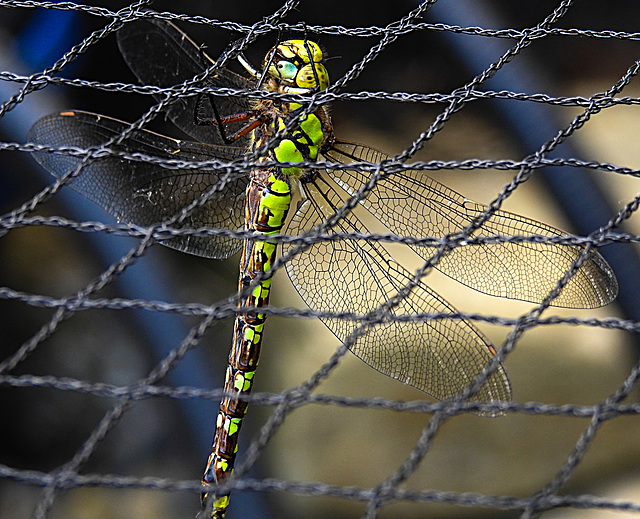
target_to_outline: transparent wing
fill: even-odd
[[[80,175],[68,182],[70,187],[97,204],[121,221],[145,226],[166,221],[221,181],[222,174],[215,170],[173,170],[146,162],[124,160],[117,157],[106,157],[95,161],[83,169]],[[98,146],[127,128],[129,124],[108,117],[80,111],[71,111],[46,116],[35,123],[29,132],[28,141],[53,146],[76,146],[82,148]],[[122,144],[112,148],[118,151],[137,152],[165,159],[196,161],[217,159],[230,160],[244,150],[176,140],[149,131],[136,131]],[[193,228],[210,227],[236,230],[243,227],[246,178],[232,178],[223,188],[177,227]],[[180,236],[163,242],[167,246],[189,253],[212,258],[226,258],[240,249],[241,241],[223,237]],[[77,167],[81,159],[67,155],[39,152],[33,154],[34,158],[57,179]]]
[[[504,243],[458,247],[441,259],[436,268],[456,280],[476,290],[491,295],[534,302],[541,302],[554,287],[582,251],[581,247],[543,243]],[[386,176],[361,203],[391,231],[402,236],[439,237],[461,230],[481,214],[487,207],[469,200],[419,171],[410,170]],[[618,289],[617,281],[611,268],[598,252],[592,254],[553,302],[556,306],[572,308],[593,308],[605,305],[615,299]],[[511,235],[533,235],[566,236],[566,233],[542,223],[506,211],[498,211],[472,236]],[[355,161],[381,162],[389,156],[365,146],[339,141],[325,156],[330,161],[347,163]],[[331,174],[335,181],[351,194],[360,188],[368,179],[367,175],[355,170],[334,170]],[[414,250],[426,260],[433,255],[434,248],[414,246]]]
[[[445,319],[421,321],[391,321],[368,329],[351,348],[354,354],[375,369],[406,384],[416,387],[439,399],[450,398],[465,389],[491,360],[495,352],[489,341],[469,322],[464,320]],[[398,293],[411,279],[411,274],[393,261],[383,247],[374,242],[324,241],[315,244],[308,250],[292,258],[287,264],[287,271],[296,289],[311,308],[323,311],[366,313],[375,309]],[[313,186],[305,184],[306,199],[290,221],[286,232],[295,235],[304,232],[334,213],[336,207],[341,206],[344,197],[319,178]],[[435,312],[455,312],[453,308],[424,284],[420,282],[400,304],[390,311],[395,315]],[[501,366],[473,398],[481,401],[506,400],[510,398],[510,385],[505,369]],[[325,323],[340,340],[344,340],[360,323],[336,319],[325,319]],[[365,231],[364,225],[351,213],[333,230],[341,232]],[[292,248],[290,244],[284,246],[285,253]]]
[[[142,84],[149,84],[162,87],[171,87],[192,79],[197,75],[205,71],[213,62],[186,34],[169,21],[151,19],[141,19],[124,25],[117,33],[118,46],[126,63]],[[199,142],[224,145],[217,127],[199,125],[194,122],[197,96],[180,98],[167,109],[167,115],[177,127]],[[201,86],[209,86],[248,89],[254,86],[252,81],[227,69],[220,68],[207,79]],[[243,112],[252,109],[251,99],[227,96],[214,98],[218,110],[221,115]],[[198,115],[203,118],[214,118],[211,106],[207,100],[202,100],[198,108]],[[227,125],[226,132],[230,134],[240,127],[240,123]],[[250,139],[246,136],[236,141],[238,146],[246,146]]]

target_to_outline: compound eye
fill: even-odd
[[[297,67],[292,63],[288,61],[279,61],[275,63],[275,75],[283,79],[288,80],[294,80],[298,72]]]
[[[329,82],[328,74],[325,67],[320,63],[315,63],[309,64],[301,68],[296,79],[296,85],[301,88],[310,89],[318,88],[321,90],[327,89]],[[317,82],[316,79],[316,74],[317,76]]]

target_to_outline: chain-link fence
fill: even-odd
[[[116,34],[123,24],[145,17],[173,22],[213,59],[246,76],[232,55],[238,46],[255,65],[275,42],[291,37],[318,41],[326,52],[332,87],[313,96],[314,107],[330,105],[336,136],[383,150],[396,160],[383,162],[362,157],[350,170],[369,180],[404,183],[431,177],[481,203],[479,228],[456,234],[390,233],[374,210],[362,229],[336,226],[310,236],[279,239],[285,246],[346,243],[373,252],[384,246],[407,270],[457,308],[437,313],[432,305],[409,312],[364,312],[339,306],[349,296],[327,290],[308,309],[280,270],[275,275],[263,354],[240,445],[238,477],[231,481],[231,517],[603,517],[640,511],[636,395],[639,262],[636,253],[638,89],[638,6],[631,2],[503,2],[448,0],[422,3],[244,2],[98,2],[93,6],[71,3],[0,0],[1,262],[0,266],[2,421],[0,511],[1,517],[192,517],[197,513],[201,474],[210,448],[236,311],[237,257],[217,262],[158,246],[157,241],[185,234],[243,239],[243,231],[146,227],[120,223],[47,175],[30,156],[39,146],[26,138],[31,124],[48,113],[77,108],[119,119],[179,140],[186,136],[161,114],[203,90],[223,104],[226,95],[255,100],[268,94],[216,86],[137,84],[117,49]],[[510,376],[514,401],[496,404],[505,414],[495,418],[473,412],[479,404],[435,401],[418,390],[384,377],[349,353],[320,321],[392,326],[387,344],[416,323],[446,327],[471,322],[494,344]],[[548,243],[580,250],[534,304],[480,294],[432,270],[453,251],[510,247],[524,255]],[[617,303],[591,310],[555,308],[552,300],[596,248],[610,264],[620,286]],[[134,158],[141,164],[198,171],[213,167],[234,179],[246,179],[255,163],[184,161],[142,149]],[[511,211],[573,233],[493,232],[487,208]],[[372,186],[348,192],[363,207],[393,208]],[[68,141],[64,155],[73,166],[88,155],[87,148]],[[122,165],[132,152],[115,146],[102,151]],[[529,264],[531,286],[547,268],[544,263]],[[422,218],[422,208],[412,206],[402,214]],[[410,252],[417,249],[431,251],[427,262]],[[508,281],[504,292],[487,285],[485,293],[510,294]],[[364,262],[356,268],[364,278],[372,272]],[[469,263],[467,274],[491,267]],[[335,209],[348,221],[350,209]],[[451,275],[465,283],[465,271]]]

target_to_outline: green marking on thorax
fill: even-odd
[[[302,154],[298,149],[293,141],[289,139],[283,139],[274,150],[274,153],[277,161],[284,162],[303,162],[304,158]],[[285,175],[296,176],[301,173],[301,168],[292,166],[290,167],[283,167],[282,171]]]
[[[305,159],[312,160],[316,160],[321,146],[324,140],[324,135],[321,120],[314,114],[310,114],[300,118],[300,130],[294,131],[293,134],[282,140],[274,150],[275,159],[282,162],[304,162]],[[303,168],[291,166],[282,168],[283,173],[290,176],[297,176],[301,174]],[[302,106],[297,103],[291,103],[290,106],[293,111]],[[284,123],[282,119],[278,119],[278,129],[284,128]],[[301,150],[306,150],[304,155]]]
[[[300,126],[302,130],[309,138],[314,145],[314,146],[319,148],[322,144],[324,140],[324,134],[322,130],[322,124],[319,118],[314,114],[310,114],[301,122]]]

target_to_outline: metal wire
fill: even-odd
[[[12,111],[19,113],[24,101],[41,90],[58,86],[121,95],[144,95],[152,106],[128,131],[145,127],[177,99],[196,94],[302,101],[301,96],[198,86],[194,82],[173,88],[60,77],[83,54],[102,43],[126,21],[149,16],[191,24],[203,25],[243,37],[234,48],[241,51],[260,36],[279,31],[305,31],[312,35],[373,39],[368,52],[326,92],[315,94],[312,106],[349,101],[366,107],[365,103],[388,102],[440,108],[431,125],[381,168],[379,163],[362,162],[348,167],[369,174],[373,180],[334,216],[337,220],[364,200],[375,179],[410,169],[428,172],[446,170],[469,171],[495,170],[516,172],[513,179],[496,195],[486,214],[486,219],[541,167],[565,166],[580,174],[583,169],[609,175],[638,176],[639,169],[602,160],[548,156],[558,145],[579,131],[601,110],[639,105],[640,98],[622,93],[638,72],[639,62],[628,63],[615,82],[593,96],[483,90],[483,84],[531,47],[550,38],[619,41],[633,45],[640,37],[638,32],[555,27],[568,13],[580,9],[570,1],[559,2],[541,22],[525,29],[468,27],[421,21],[433,2],[426,2],[385,26],[354,27],[286,22],[296,2],[287,2],[275,14],[252,25],[178,13],[145,11],[148,1],[135,2],[119,10],[73,3],[0,0],[0,12],[38,8],[74,12],[99,19],[104,25],[77,44],[52,66],[30,75],[13,70],[0,70],[0,80],[18,88],[0,106],[0,119]],[[0,287],[0,299],[23,308],[52,310],[31,336],[4,349],[0,367],[0,385],[13,391],[39,388],[67,394],[88,395],[106,401],[100,418],[68,460],[53,469],[26,470],[21,463],[0,463],[0,479],[9,484],[43,488],[43,492],[29,504],[33,518],[53,517],[59,494],[81,487],[136,489],[199,494],[200,480],[82,472],[126,415],[135,412],[135,403],[151,399],[218,401],[223,390],[167,383],[165,377],[202,344],[204,335],[214,324],[237,313],[237,294],[211,304],[101,295],[144,257],[153,244],[177,235],[247,237],[245,232],[210,229],[177,229],[167,225],[149,228],[36,214],[47,201],[56,197],[65,182],[57,182],[18,200],[0,219],[0,238],[5,240],[20,229],[62,229],[82,234],[127,236],[138,241],[92,280],[65,298],[9,286]],[[224,487],[238,493],[241,501],[249,490],[301,495],[310,498],[329,497],[360,502],[362,517],[373,518],[395,503],[441,504],[535,517],[555,508],[566,508],[640,512],[640,503],[564,492],[604,424],[624,417],[635,419],[640,412],[640,405],[629,400],[640,376],[640,363],[632,367],[616,391],[594,404],[523,402],[488,404],[460,402],[402,401],[380,397],[358,398],[313,392],[341,362],[349,344],[349,339],[305,381],[282,392],[257,392],[249,398],[252,404],[276,408],[254,436],[240,468],[253,466],[291,413],[311,404],[343,408],[384,410],[425,415],[426,424],[413,448],[398,458],[397,467],[370,486],[355,481],[349,486],[274,478],[242,477],[231,481]],[[447,434],[443,424],[463,413],[497,411],[536,417],[559,416],[590,421],[573,447],[544,485],[532,485],[528,497],[424,489],[412,490],[400,488],[425,463],[436,436]],[[99,309],[118,311],[134,310],[191,318],[190,327],[181,340],[135,383],[116,384],[50,374],[38,375],[25,368],[53,336],[64,333],[64,322]],[[423,93],[343,90],[357,77],[375,68],[378,57],[389,51],[394,41],[407,35],[448,33],[509,40],[514,45],[463,86],[446,93]],[[410,161],[458,112],[489,99],[515,103],[536,103],[573,110],[571,120],[522,159],[477,159]],[[600,228],[578,237],[518,236],[475,237],[469,232],[444,238],[396,235],[392,233],[318,233],[306,236],[276,236],[277,241],[305,248],[323,240],[356,240],[433,247],[434,260],[414,272],[418,281],[445,250],[482,243],[561,243],[596,249],[614,243],[634,248],[639,236],[618,227],[636,212],[639,198],[629,196]],[[444,319],[464,319],[510,328],[496,361],[509,357],[524,332],[535,327],[563,325],[619,330],[636,337],[640,323],[631,319],[585,316],[543,317],[542,312],[551,304],[553,293],[544,302],[517,318],[475,313],[395,315],[385,306],[376,316],[270,306],[259,311],[286,318],[350,320],[366,326],[392,319],[408,322]],[[224,168],[230,178],[245,174],[255,166],[254,160],[191,162],[163,159],[140,153],[130,154],[110,148],[88,150],[71,146],[57,149],[27,143],[16,137],[0,142],[0,151],[6,154],[48,150],[81,158],[84,163],[108,155],[179,169]],[[556,292],[568,281],[570,272],[556,283]],[[229,49],[218,63],[229,61],[235,49]],[[328,164],[340,170],[343,164]],[[283,266],[285,257],[275,267]]]

